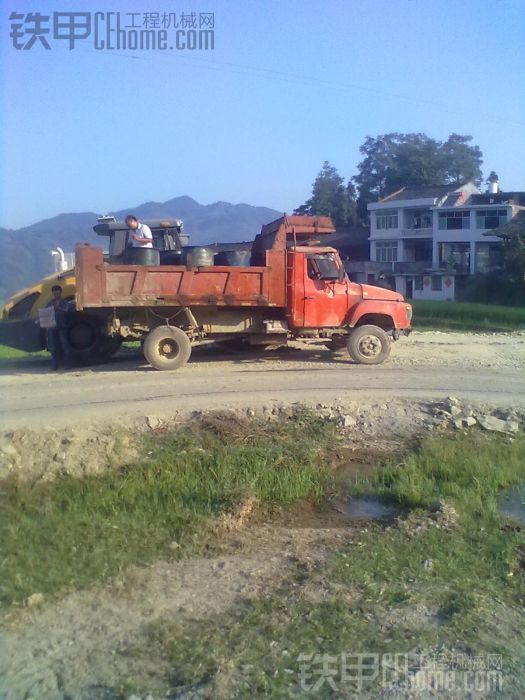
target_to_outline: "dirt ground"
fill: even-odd
[[[506,333],[471,333],[428,331],[428,332],[413,332],[409,337],[396,345],[391,356],[391,362],[399,367],[414,366],[454,367],[499,369],[504,368],[525,369],[525,331]]]
[[[218,615],[241,611],[263,596],[281,591],[297,600],[315,604],[338,601],[351,605],[359,599],[359,592],[350,587],[328,581],[322,574],[322,567],[342,545],[358,546],[367,526],[366,520],[350,520],[337,507],[321,510],[307,502],[289,510],[261,511],[255,501],[248,499],[233,513],[220,518],[203,549],[207,554],[179,560],[159,561],[149,566],[133,567],[121,573],[111,584],[69,594],[56,601],[49,601],[38,595],[31,596],[23,607],[12,610],[0,625],[0,699],[9,700],[157,700],[167,697],[204,700],[216,697],[213,685],[171,692],[169,682],[171,665],[151,633],[170,621],[183,629]],[[437,623],[437,612],[422,603],[389,615],[386,611],[383,622],[384,629],[402,624],[416,632]],[[411,529],[415,535],[431,521],[443,527],[455,527],[457,515],[449,506],[429,516],[401,517],[390,525]],[[366,469],[366,455],[362,451],[354,462],[348,462],[345,473]],[[427,698],[426,694],[407,692],[400,688],[399,694],[386,694],[384,698]],[[376,449],[368,458],[385,457],[385,450]],[[121,693],[124,678],[129,688],[140,689]],[[494,614],[501,625],[502,616],[496,610]],[[446,697],[466,697],[453,693]]]
[[[315,574],[315,568],[327,557],[331,547],[356,535],[359,531],[335,513],[331,516],[309,517],[290,526],[290,522],[256,523],[247,527],[225,523],[221,533],[220,555],[175,562],[160,561],[150,567],[129,569],[111,586],[71,594],[56,603],[32,606],[14,614],[4,627],[0,643],[0,697],[10,700],[85,698],[114,697],[108,693],[124,679],[143,688],[145,683],[153,697],[164,697],[166,687],[164,679],[169,670],[166,661],[151,652],[147,632],[148,626],[166,619],[175,619],[182,624],[186,621],[204,620],[211,615],[228,611],[278,587],[299,569],[310,572],[298,591],[305,599],[317,601],[338,595],[349,596],[348,592],[334,590]],[[108,695],[97,694],[97,689],[107,689]]]
[[[164,418],[197,410],[231,407],[259,410],[281,403],[297,401],[310,404],[355,401],[366,403],[398,399],[426,400],[441,399],[453,394],[472,401],[521,406],[525,401],[525,333],[485,334],[415,332],[394,344],[390,358],[380,366],[354,365],[344,351],[333,356],[324,346],[306,348],[298,346],[280,350],[227,353],[219,347],[212,346],[195,350],[188,365],[175,372],[158,372],[147,366],[139,352],[123,352],[108,364],[56,374],[51,372],[45,359],[0,363],[0,422],[6,429],[81,426],[93,424],[105,425],[151,415]]]
[[[234,513],[220,517],[208,541],[202,547],[203,555],[177,560],[177,542],[173,543],[174,559],[125,570],[109,585],[97,585],[86,591],[72,592],[53,602],[35,592],[22,606],[12,608],[0,624],[0,699],[5,700],[113,700],[121,697],[148,700],[166,697],[169,661],[152,648],[150,630],[165,620],[175,620],[182,626],[205,620],[214,615],[237,611],[256,599],[284,587],[300,599],[310,602],[341,600],[352,604],[352,589],[330,583],[317,572],[342,544],[358,543],[366,521],[348,518],[336,494],[323,510],[305,502],[289,511],[261,512],[252,498],[241,504]],[[460,414],[481,417],[480,410],[451,398],[442,404],[408,403],[338,406],[318,405],[319,412],[337,422],[348,439],[334,451],[332,466],[341,482],[354,474],[368,473],[375,463],[407,447],[412,436],[448,425]],[[117,458],[103,460],[103,453],[114,453],[119,440],[121,460],[133,454],[134,440],[123,441],[123,432],[102,434],[99,448],[92,432],[84,429],[81,435],[71,430],[62,450],[72,449],[71,463],[83,453],[91,453],[91,460],[72,473],[57,461],[45,462],[55,447],[58,433],[15,431],[17,448],[39,453],[40,460],[32,472],[22,458],[20,474],[34,481],[52,479],[61,472],[80,477],[115,467]],[[525,425],[525,412],[499,409],[499,420]],[[425,607],[411,611],[415,628],[428,625],[432,615]],[[132,687],[148,689],[146,695],[119,695],[122,678]],[[417,532],[425,524],[408,518],[398,523]],[[164,430],[165,424],[151,420],[142,426],[142,431]],[[285,406],[268,420],[276,419],[287,410]],[[200,694],[187,697],[211,697],[204,688]],[[448,511],[438,516],[450,519]]]
[[[280,416],[279,404],[306,400],[355,437],[349,448],[348,462],[358,461],[365,470],[369,467],[362,448],[368,446],[371,462],[419,432],[426,432],[453,418],[455,402],[443,403],[447,395],[460,396],[462,414],[470,418],[499,405],[498,420],[524,423],[525,396],[525,333],[475,334],[418,332],[394,345],[390,361],[375,369],[352,365],[343,354],[332,357],[324,348],[232,355],[213,349],[198,351],[187,368],[173,374],[150,371],[136,353],[127,353],[108,365],[51,376],[45,361],[2,363],[0,416],[6,429],[0,435],[0,478],[16,474],[34,481],[52,479],[61,474],[83,477],[122,463],[136,455],[134,433],[157,430],[210,406],[232,406],[248,415]],[[340,542],[359,538],[360,526],[335,510],[326,514],[310,512],[259,520],[255,504],[249,503],[220,524],[209,555],[178,561],[164,561],[124,572],[110,585],[72,593],[55,602],[35,597],[4,619],[0,632],[0,700],[53,700],[110,698],[120,678],[141,681],[149,677],[151,697],[163,697],[163,659],[150,654],[147,632],[151,624],[170,616],[182,621],[204,619],[211,614],[227,611],[274,589],[300,569],[309,573],[297,586],[298,595],[317,601],[351,595],[351,591],[334,589],[316,575],[316,568]]]

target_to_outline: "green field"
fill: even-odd
[[[33,353],[29,353],[15,349],[2,345],[0,345],[0,360],[12,360],[41,358],[47,355],[46,351],[42,351]]]
[[[525,308],[461,302],[441,302],[412,300],[414,312],[413,327],[417,330],[443,330],[499,332],[525,330]]]

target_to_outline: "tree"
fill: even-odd
[[[440,155],[440,144],[424,134],[407,134],[396,146],[395,153],[385,179],[385,185],[388,192],[396,191],[402,187],[416,188],[434,185],[444,179],[443,164]]]
[[[368,136],[360,148],[361,154],[365,156],[358,166],[358,175],[353,178],[359,190],[359,197],[371,201],[386,195],[388,174],[393,166],[396,149],[403,134],[391,133],[373,138]]]
[[[444,184],[452,184],[458,186],[467,182],[472,181],[479,186],[482,181],[482,175],[481,166],[483,161],[481,151],[478,146],[471,146],[472,136],[462,136],[455,133],[451,134],[446,142],[442,144],[440,149],[445,177]]]
[[[358,166],[358,173],[353,179],[359,190],[357,203],[359,219],[367,220],[367,204],[403,187],[418,188],[440,185],[458,186],[468,181],[474,181],[478,186],[481,182],[482,153],[479,148],[471,144],[472,137],[453,134],[444,142],[439,142],[423,133],[411,133],[405,134],[394,132],[374,137],[367,137],[359,150],[364,157]]]
[[[306,214],[330,216],[336,227],[344,225],[354,220],[356,207],[354,185],[349,181],[345,186],[344,181],[335,167],[331,166],[329,162],[325,161],[312,186],[312,195],[305,203],[294,210],[295,214]]]
[[[489,232],[491,235],[495,235],[502,240],[502,253],[504,269],[509,278],[517,284],[522,286],[525,292],[525,212],[519,212],[517,215],[497,229]]]
[[[521,233],[516,230],[511,232],[508,237],[503,240],[502,251],[505,269],[514,282],[525,287],[525,224]]]
[[[499,177],[495,171],[491,171],[488,177],[487,178],[486,183],[498,183],[499,181]]]

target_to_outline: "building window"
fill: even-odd
[[[476,210],[476,229],[492,229],[497,228],[507,222],[507,209],[494,209],[490,210]]]
[[[470,266],[470,244],[465,242],[459,242],[457,243],[443,243],[439,244],[439,264],[447,267],[453,269],[458,272],[469,272]]]
[[[376,229],[394,229],[398,228],[398,215],[396,210],[390,210],[379,213],[376,213]]]
[[[501,244],[497,243],[477,243],[475,249],[476,272],[484,273],[501,267],[502,263],[502,255]]]
[[[414,287],[416,291],[423,291],[423,277],[421,274],[420,276],[416,276],[414,279]]]
[[[470,229],[470,211],[462,211],[457,211],[439,212],[439,230],[447,230]]]
[[[412,215],[412,228],[417,229],[432,228],[432,218],[430,214],[422,213],[417,213],[417,212]]]
[[[377,262],[384,262],[386,263],[397,262],[398,254],[398,247],[396,241],[392,241],[388,242],[377,242],[376,245],[376,258],[375,258]]]
[[[442,291],[442,276],[440,275],[433,275],[431,279],[432,281],[431,285],[432,291]]]
[[[421,241],[413,241],[411,245],[405,243],[406,257],[406,261],[421,262],[432,262],[432,240],[423,240]]]

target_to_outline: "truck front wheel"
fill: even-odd
[[[159,370],[174,370],[179,368],[186,364],[191,354],[191,342],[187,335],[179,328],[171,326],[158,326],[149,333],[144,340],[143,349],[144,355],[151,366]]]
[[[371,325],[364,325],[356,328],[352,331],[348,339],[347,345],[347,349],[350,356],[356,363],[372,365],[381,363],[388,358],[391,348],[391,343],[388,334],[382,329],[377,326]]]

